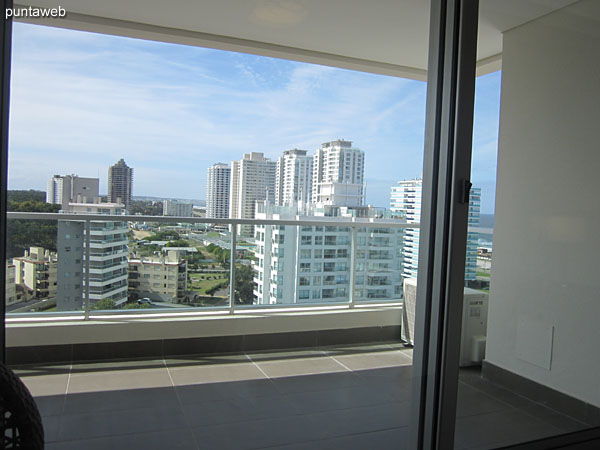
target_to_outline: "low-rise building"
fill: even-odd
[[[187,262],[179,251],[171,250],[166,253],[168,254],[158,257],[152,257],[136,259],[130,259],[128,262],[128,292],[130,299],[146,298],[160,302],[181,303],[185,302],[187,295]]]
[[[23,257],[17,257],[13,258],[13,263],[15,267],[15,283],[23,286],[30,291],[31,296],[35,298],[52,298],[56,297],[57,289],[57,254],[41,247],[31,247],[28,251],[26,250]]]
[[[193,203],[187,203],[181,202],[174,200],[163,200],[163,216],[188,217],[193,217]]]

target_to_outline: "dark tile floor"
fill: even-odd
[[[62,365],[29,366],[16,369],[35,397],[44,421],[47,449],[244,449],[265,448],[298,449],[401,449],[407,447],[409,422],[412,352],[396,344],[374,345],[236,355],[185,357],[162,360],[124,361]],[[456,448],[490,448],[584,428],[583,424],[481,380],[476,370],[464,370],[460,376]]]

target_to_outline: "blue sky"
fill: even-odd
[[[251,151],[264,152],[267,157],[276,158],[287,148],[304,148],[311,154],[324,142],[341,138],[350,140],[366,154],[367,203],[388,207],[391,186],[399,180],[421,176],[422,168],[426,85],[422,82],[243,54],[50,28],[17,23],[14,27],[9,156],[9,189],[45,189],[46,180],[54,174],[73,174],[100,178],[101,192],[106,192],[107,167],[123,157],[134,170],[134,195],[205,199],[206,168],[217,162],[230,162]],[[479,77],[477,85],[473,164],[473,184],[482,188],[482,213],[492,213],[495,182],[500,73]]]

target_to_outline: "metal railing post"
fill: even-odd
[[[84,320],[89,320],[90,310],[90,261],[91,223],[89,219],[85,223],[86,236],[85,239],[86,252],[85,265],[85,288],[84,311]]]
[[[351,251],[352,255],[351,260],[351,267],[350,288],[350,292],[349,307],[354,308],[355,304],[356,274],[356,268],[357,264],[356,260],[357,252],[357,227],[353,226],[351,229]]]
[[[229,313],[234,315],[235,307],[235,270],[236,252],[237,230],[237,225],[232,225],[231,238],[230,268],[230,298]]]

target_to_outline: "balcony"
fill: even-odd
[[[77,360],[72,363],[47,365],[41,364],[17,368],[17,372],[35,397],[42,414],[48,447],[86,448],[90,446],[138,449],[157,448],[288,448],[375,448],[382,449],[405,448],[408,438],[412,367],[412,351],[392,342],[375,345],[330,346],[318,351],[309,349],[275,352],[251,352],[156,359],[108,361],[98,364]],[[459,403],[466,405],[458,412],[459,448],[486,448],[519,442],[525,435],[541,437],[580,429],[581,424],[566,416],[482,380],[475,369],[462,370],[459,386]]]
[[[323,278],[323,284],[333,284],[314,295],[312,286],[293,303],[285,304],[290,293],[278,288],[269,301],[277,304],[239,305],[229,299],[226,306],[191,308],[181,304],[164,309],[93,311],[88,303],[83,310],[61,313],[9,315],[7,329],[9,361],[16,365],[27,363],[19,372],[36,396],[43,414],[49,445],[82,447],[91,444],[146,448],[150,443],[166,447],[215,448],[296,444],[302,448],[337,448],[351,444],[364,448],[395,448],[407,442],[411,393],[412,351],[399,344],[402,304],[389,277],[365,277],[373,269],[399,272],[369,259],[395,258],[390,251],[373,251],[360,264],[325,262],[322,269],[342,272],[347,278]],[[482,379],[478,369],[463,369],[459,389],[458,441],[463,449],[518,442],[524,435],[541,437],[585,427],[580,417],[554,411]],[[130,217],[125,220],[167,222],[181,219],[154,217]],[[262,225],[299,226],[311,221],[280,222],[264,221]],[[233,250],[229,278],[235,281],[236,254]],[[9,218],[36,218],[37,214],[9,213]],[[501,428],[491,426],[490,417],[503,422]],[[408,224],[398,223],[385,225],[399,230]],[[350,280],[363,285],[360,294]],[[87,286],[95,280],[91,269],[88,280]],[[102,298],[127,288],[101,294]],[[192,218],[188,221],[201,223],[207,220]],[[130,291],[138,280],[129,280]],[[368,284],[388,289],[366,288]],[[370,226],[358,222],[349,226]],[[105,360],[92,365],[89,360]],[[236,247],[235,234],[230,245]],[[249,436],[241,440],[234,436]]]

